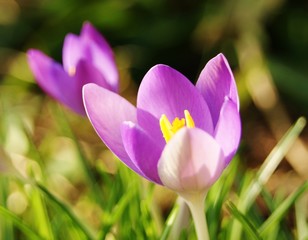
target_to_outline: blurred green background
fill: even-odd
[[[308,115],[308,2],[303,0],[294,1],[278,0],[232,0],[218,1],[184,0],[180,1],[172,0],[161,1],[157,0],[119,0],[89,1],[75,0],[0,0],[0,66],[1,86],[11,91],[1,91],[2,99],[7,100],[6,93],[15,98],[7,101],[25,105],[27,97],[40,96],[45,95],[35,83],[27,65],[25,53],[30,48],[38,48],[61,63],[62,46],[65,35],[69,32],[79,34],[83,21],[90,21],[106,38],[114,49],[121,76],[122,94],[134,101],[136,90],[145,73],[155,64],[162,63],[169,65],[181,72],[194,82],[207,61],[220,52],[224,53],[234,71],[239,89],[242,105],[241,109],[244,125],[244,138],[248,144],[258,135],[246,130],[246,126],[255,125],[269,125],[277,140],[294,119],[302,115]],[[273,144],[265,145],[265,153],[254,157],[262,160]],[[18,99],[19,94],[25,98]],[[266,126],[263,131],[268,132]]]
[[[147,70],[156,63],[164,63],[176,68],[193,81],[195,81],[201,69],[208,60],[219,52],[223,52],[227,57],[233,69],[239,71],[239,52],[245,52],[249,49],[259,48],[267,67],[283,97],[283,101],[301,113],[307,114],[308,104],[308,93],[307,69],[308,59],[308,1],[264,0],[255,1],[249,0],[232,0],[218,1],[184,0],[180,1],[172,0],[161,1],[147,0],[114,0],[96,1],[68,0],[64,1],[58,0],[49,1],[45,0],[1,0],[0,5],[0,47],[1,73],[2,79],[9,77],[16,81],[32,82],[31,76],[22,74],[25,69],[25,62],[14,63],[13,58],[30,48],[38,48],[60,61],[63,39],[68,32],[78,33],[84,21],[89,20],[95,25],[108,40],[119,56],[119,68],[128,68],[133,80],[138,84]],[[240,43],[247,37],[252,39],[244,46]],[[13,72],[12,64],[16,64]]]
[[[9,0],[1,0],[0,5],[0,23],[1,75],[11,74],[8,70],[13,53],[24,52],[29,48],[38,48],[60,61],[62,44],[65,35],[69,32],[79,33],[83,21],[89,20],[96,26],[109,41],[117,53],[125,52],[128,56],[129,66],[134,79],[138,84],[146,71],[155,64],[162,63],[168,64],[182,72],[194,81],[199,71],[209,59],[219,52],[223,52],[234,69],[238,69],[238,51],[242,50],[238,43],[246,35],[253,35],[255,39],[262,49],[262,53],[274,77],[275,82],[283,94],[289,98],[286,102],[293,101],[297,107],[302,110],[307,109],[308,103],[307,87],[308,37],[308,5],[306,1],[264,0],[255,1],[249,0],[232,0],[218,1],[184,0],[180,1],[170,0],[163,1],[145,0],[111,0],[107,1],[57,0],[25,0],[21,1]],[[27,82],[31,79],[19,79]]]

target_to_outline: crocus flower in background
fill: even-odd
[[[206,225],[204,218],[203,203],[207,190],[215,182],[234,155],[238,147],[241,133],[241,125],[239,113],[239,101],[234,78],[227,61],[223,55],[219,55],[209,61],[202,71],[195,86],[183,75],[170,67],[163,65],[157,65],[148,71],[141,83],[138,93],[136,107],[118,95],[94,84],[88,84],[84,86],[83,91],[84,104],[88,116],[97,133],[106,145],[121,161],[138,174],[155,183],[163,185],[177,192],[187,201],[196,224],[198,239],[209,239],[206,228],[201,225]]]
[[[85,112],[82,99],[82,87],[87,83],[94,83],[106,89],[116,92],[118,91],[118,85],[119,77],[112,49],[103,37],[89,22],[85,22],[79,36],[71,33],[67,34],[64,41],[62,55],[63,66],[44,54],[40,50],[31,49],[27,52],[29,65],[34,75],[37,82],[43,90],[47,92],[51,96],[77,113],[85,116]]]

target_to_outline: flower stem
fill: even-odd
[[[180,195],[183,197],[187,204],[191,212],[193,220],[195,224],[195,226],[197,237],[198,240],[210,240],[205,214],[204,207],[205,194],[201,193],[184,193],[186,194],[181,193]]]

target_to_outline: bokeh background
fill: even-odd
[[[93,169],[114,174],[117,168],[117,164],[96,135],[87,119],[76,115],[66,108],[61,108],[37,86],[27,64],[25,52],[30,48],[40,49],[61,63],[62,43],[66,34],[72,32],[78,34],[84,21],[90,21],[105,37],[113,47],[121,76],[121,94],[134,103],[138,86],[146,72],[155,64],[162,63],[169,65],[186,75],[191,81],[195,82],[201,70],[209,59],[221,52],[227,57],[236,78],[240,96],[243,127],[243,136],[239,154],[242,168],[257,169],[277,142],[298,117],[308,115],[308,2],[304,0],[180,0],[6,0],[0,0],[0,114],[1,128],[0,132],[1,158],[0,166],[3,172],[11,172],[7,154],[20,172],[24,171],[24,157],[34,158],[32,148],[37,148],[45,167],[51,189],[55,189],[58,195],[76,206],[81,211],[85,211],[82,197],[87,188],[84,181],[81,168],[74,160],[75,148],[66,133],[65,124],[59,124],[62,120],[58,115],[65,115],[83,149],[91,161]],[[308,176],[308,131],[304,130],[302,136],[295,144],[267,185],[271,192],[281,188],[288,193]],[[174,198],[173,194],[164,192],[163,196],[159,196],[162,207],[168,209]],[[12,209],[17,213],[22,213],[28,207],[26,202],[22,209]],[[89,213],[95,226],[95,208],[91,208],[93,212]]]

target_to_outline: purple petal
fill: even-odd
[[[118,92],[119,76],[113,53],[111,48],[106,41],[95,29],[90,23],[86,22],[82,28],[80,37],[76,35],[72,34],[67,34],[64,41],[63,50],[63,64],[64,68],[68,73],[76,68],[79,62],[83,60],[96,67],[110,87],[109,88],[113,91]]]
[[[93,26],[90,22],[85,22],[83,25],[80,36],[85,39],[89,39],[94,42],[99,46],[100,46],[103,51],[108,55],[111,57],[113,57],[113,51],[106,40],[105,39]]]
[[[224,103],[222,107],[215,131],[215,138],[222,148],[225,156],[226,156],[225,165],[228,165],[235,153],[239,145],[241,134],[241,123],[240,116],[238,111],[237,106],[233,101],[227,98]]]
[[[90,63],[84,60],[80,60],[77,65],[76,67],[75,80],[79,86],[80,88],[80,96],[81,94],[81,90],[83,86],[84,85],[88,83],[94,83],[109,90],[112,90],[111,87],[97,68]]]
[[[166,143],[160,128],[159,119],[155,118],[152,114],[141,109],[137,109],[137,114],[138,124],[143,130],[147,132],[148,136],[149,134],[154,141],[155,139],[156,144],[162,148],[164,147]]]
[[[125,121],[129,121],[136,122],[136,108],[126,100],[117,94],[99,86],[95,84],[91,83],[87,84],[83,87],[83,96],[85,109],[89,119],[94,128],[99,136],[109,149],[125,164],[130,168],[136,172],[142,175],[140,171],[131,160],[126,152],[122,141],[121,130],[122,123]]]
[[[194,128],[183,128],[176,133],[176,134],[167,144],[158,163],[158,173],[163,184],[167,187],[177,192],[188,191],[204,191],[210,187],[218,178],[220,176],[224,166],[224,155],[219,145],[211,135],[200,129]]]
[[[131,159],[135,164],[140,169],[143,174],[143,176],[149,180],[158,184],[162,184],[158,175],[157,167],[157,163],[160,157],[162,150],[150,136],[141,128],[135,124],[131,122],[125,122],[122,126],[122,137],[125,149],[126,149],[127,153]]]
[[[239,102],[238,95],[234,78],[232,72],[226,59],[223,54],[219,54],[209,61],[206,65],[202,71],[196,84],[196,86],[202,94],[210,109],[214,125],[215,127],[218,120],[220,111],[226,96],[230,98],[235,102],[238,109],[239,109]]]
[[[119,76],[118,72],[114,57],[113,52],[107,41],[103,37],[88,21],[83,26],[81,33],[81,38],[83,43],[86,47],[85,48],[90,53],[91,57],[91,61],[96,68],[101,72],[113,91],[118,92]]]
[[[184,118],[184,110],[188,110],[195,122],[196,126],[210,133],[213,133],[213,128],[211,116],[209,109],[201,94],[187,78],[177,71],[165,65],[156,65],[148,71],[140,85],[137,101],[137,107],[150,113],[159,120],[162,114],[165,114],[171,122],[175,117]]]
[[[27,52],[28,58],[28,62],[37,82],[44,91],[54,98],[60,102],[64,104],[76,112],[80,114],[85,114],[84,109],[82,102],[81,93],[78,88],[76,82],[73,78],[69,77],[67,73],[63,70],[62,66],[41,52],[37,50],[30,50]]]
[[[62,58],[63,66],[66,72],[68,73],[76,68],[78,62],[82,59],[86,60],[91,61],[91,57],[90,53],[84,45],[80,38],[74,34],[69,33],[65,36],[62,52]]]

